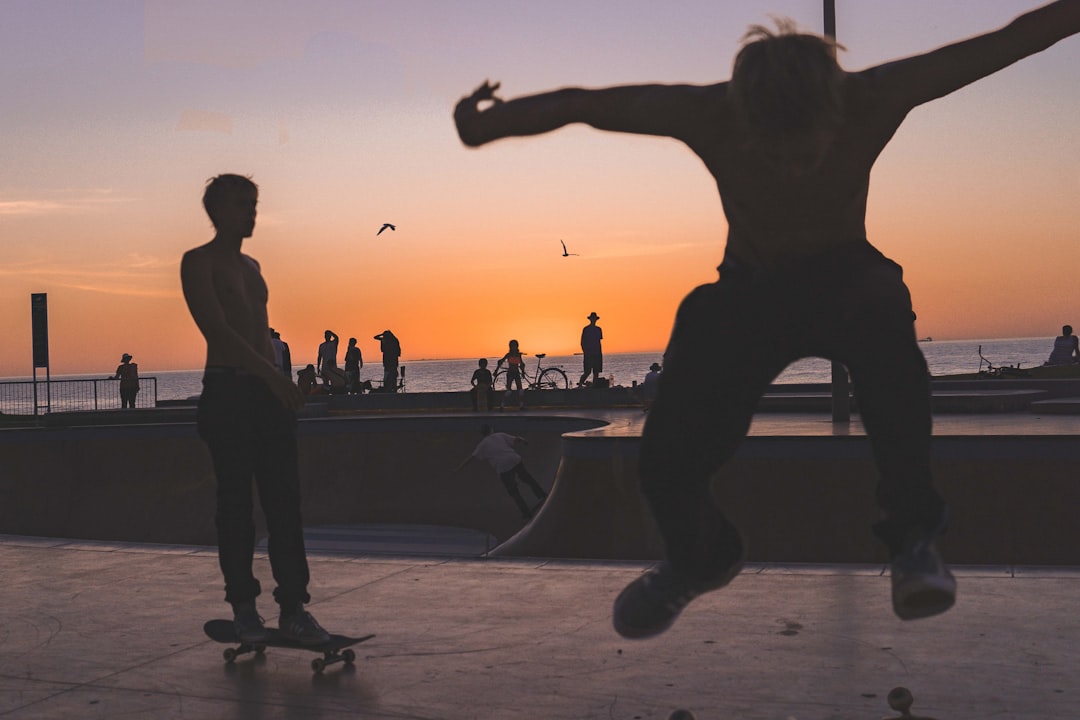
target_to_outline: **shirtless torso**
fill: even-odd
[[[240,251],[243,238],[250,236],[254,228],[256,199],[254,194],[235,203],[218,222],[218,232],[212,241],[185,253],[181,265],[181,277],[184,294],[192,316],[207,342],[206,367],[231,368],[244,371],[261,379],[284,405],[295,410],[303,406],[303,398],[297,387],[276,369],[267,316],[268,290],[257,261]]]

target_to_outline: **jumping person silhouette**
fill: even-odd
[[[626,637],[646,637],[665,631],[694,596],[726,585],[740,572],[745,554],[741,536],[716,505],[709,491],[709,476],[731,457],[747,432],[756,403],[774,377],[796,358],[818,356],[841,362],[849,369],[879,471],[877,498],[883,517],[873,528],[890,552],[893,609],[899,617],[910,620],[943,612],[954,604],[956,583],[932,544],[947,523],[946,504],[932,486],[929,453],[931,422],[927,365],[917,345],[910,297],[899,267],[867,242],[865,219],[870,170],[911,109],[948,94],[1080,31],[1080,0],[1060,0],[1025,14],[1000,29],[928,52],[853,73],[840,68],[831,39],[799,33],[786,21],[775,33],[757,25],[749,30],[734,63],[731,81],[708,85],[636,85],[594,89],[566,88],[505,101],[495,96],[500,84],[486,82],[457,104],[454,115],[460,139],[470,147],[506,137],[538,135],[577,122],[599,129],[675,138],[699,156],[715,179],[730,230],[718,281],[691,291],[678,310],[656,398],[644,428],[639,467],[642,488],[666,545],[666,560],[631,583],[614,602],[615,630]]]

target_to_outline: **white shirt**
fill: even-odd
[[[496,472],[500,474],[510,471],[521,462],[521,458],[514,448],[515,436],[505,433],[496,432],[487,435],[477,446],[471,455],[486,462],[493,467]]]

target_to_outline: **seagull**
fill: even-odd
[[[396,231],[396,226],[392,224],[388,223],[384,223],[377,233],[377,235],[381,234],[385,230],[388,228],[392,231]]]
[[[560,240],[561,245],[562,243],[563,252],[562,256],[564,257],[573,256],[577,256],[577,253],[568,253],[564,240]]]

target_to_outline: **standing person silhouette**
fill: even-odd
[[[363,365],[362,354],[357,344],[357,338],[349,338],[348,345],[345,355],[344,364],[347,392],[352,393],[356,392],[359,378],[359,372]]]
[[[508,343],[508,352],[497,361],[495,374],[505,362],[507,366],[505,377],[505,391],[500,402],[500,411],[505,408],[506,399],[512,391],[512,387],[516,385],[518,398],[518,410],[524,409],[524,393],[522,379],[525,371],[523,354],[520,350],[518,341],[512,338]]]
[[[292,375],[291,366],[291,353],[287,342],[281,339],[281,333],[270,327],[272,345],[274,349],[275,358],[275,362],[281,371],[283,375],[291,380]]]
[[[257,261],[240,251],[244,239],[253,235],[259,189],[248,177],[226,174],[209,180],[202,201],[216,231],[213,240],[184,254],[181,265],[182,288],[190,313],[207,342],[206,366],[197,414],[198,431],[210,450],[217,484],[216,522],[220,565],[225,581],[225,598],[233,607],[237,638],[246,643],[265,642],[269,637],[255,606],[261,588],[252,568],[255,545],[252,484],[254,480],[267,525],[270,563],[277,586],[273,595],[279,606],[279,629],[284,636],[303,644],[316,645],[327,642],[330,636],[303,607],[308,600],[309,571],[303,537],[296,434],[297,412],[305,403],[300,390],[276,365],[267,316],[268,290]]]
[[[339,343],[339,337],[331,330],[324,331],[324,342],[319,345],[317,356],[317,364],[316,369],[318,374],[324,381],[326,385],[331,385],[331,379],[336,373],[338,369],[337,364],[337,355]]]
[[[399,359],[402,353],[400,342],[393,332],[388,329],[372,338],[379,341],[384,371],[383,392],[396,392],[398,385],[398,375]]]
[[[596,324],[599,317],[594,311],[588,316],[589,324],[582,329],[580,344],[583,355],[583,372],[578,384],[580,386],[585,384],[590,374],[592,375],[592,382],[595,387],[599,374],[603,369],[602,341],[603,337],[602,329]]]
[[[113,378],[119,380],[119,391],[122,409],[134,409],[136,405],[136,400],[140,387],[138,375],[138,364],[131,362],[133,356],[125,352]]]
[[[1080,0],[1059,0],[1023,15],[1001,29],[925,53],[853,73],[840,69],[832,40],[796,31],[790,22],[781,22],[777,34],[757,25],[747,33],[729,81],[708,85],[641,85],[591,89],[567,88],[506,101],[495,96],[499,85],[486,82],[457,104],[454,120],[463,143],[475,147],[503,137],[537,135],[577,122],[605,130],[668,137],[681,141],[701,159],[715,179],[730,230],[718,281],[691,291],[678,310],[656,399],[645,424],[639,465],[642,488],[665,543],[666,560],[631,583],[614,602],[614,628],[625,637],[647,637],[665,631],[694,597],[728,584],[741,570],[745,549],[740,535],[717,507],[709,491],[709,476],[733,455],[747,432],[757,400],[787,364],[804,356],[818,356],[844,363],[850,372],[880,475],[876,494],[882,517],[873,530],[890,550],[893,612],[907,620],[944,612],[954,604],[956,583],[932,544],[947,524],[946,504],[932,486],[929,452],[931,421],[927,365],[916,342],[910,296],[899,267],[867,242],[865,219],[870,170],[911,109],[948,94],[1080,31]]]

